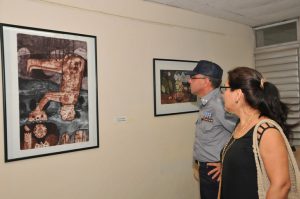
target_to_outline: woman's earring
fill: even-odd
[[[236,105],[239,101],[237,100],[235,101]]]

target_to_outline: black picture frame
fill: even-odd
[[[184,73],[188,71],[192,71],[197,64],[198,61],[169,59],[153,58],[153,71],[154,93],[154,116],[165,116],[169,115],[190,113],[198,111],[197,100],[197,96],[191,94],[190,90],[190,86],[188,82],[189,76]]]
[[[97,63],[97,36],[51,30],[0,23],[1,37],[1,51],[3,98],[5,162],[27,159],[94,148],[99,148],[98,102]]]

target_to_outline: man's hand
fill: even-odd
[[[207,175],[213,175],[212,177],[213,181],[215,179],[217,179],[218,183],[221,179],[221,174],[220,176],[221,172],[221,163],[219,162],[217,163],[207,163],[207,166],[211,166],[216,167],[207,173],[209,174]]]

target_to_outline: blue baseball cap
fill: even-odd
[[[205,60],[200,60],[197,65],[193,70],[193,71],[186,72],[186,75],[194,76],[195,75],[200,74],[211,77],[217,79],[222,79],[223,71],[223,70],[220,66],[215,63]]]

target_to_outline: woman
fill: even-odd
[[[257,177],[256,168],[252,146],[252,138],[254,127],[260,120],[269,118],[277,122],[283,129],[287,137],[292,127],[286,124],[288,110],[287,106],[281,102],[278,90],[272,83],[265,81],[260,73],[253,69],[245,67],[238,67],[228,72],[228,80],[223,88],[222,86],[225,109],[239,117],[239,121],[234,131],[230,140],[223,150],[221,160],[222,160],[221,185],[220,193],[222,199],[258,199]],[[259,139],[258,139],[260,151],[270,182],[270,186],[267,195],[267,199],[286,199],[290,188],[290,181],[288,165],[288,154],[285,143],[277,128],[267,124],[263,124],[259,129]]]

